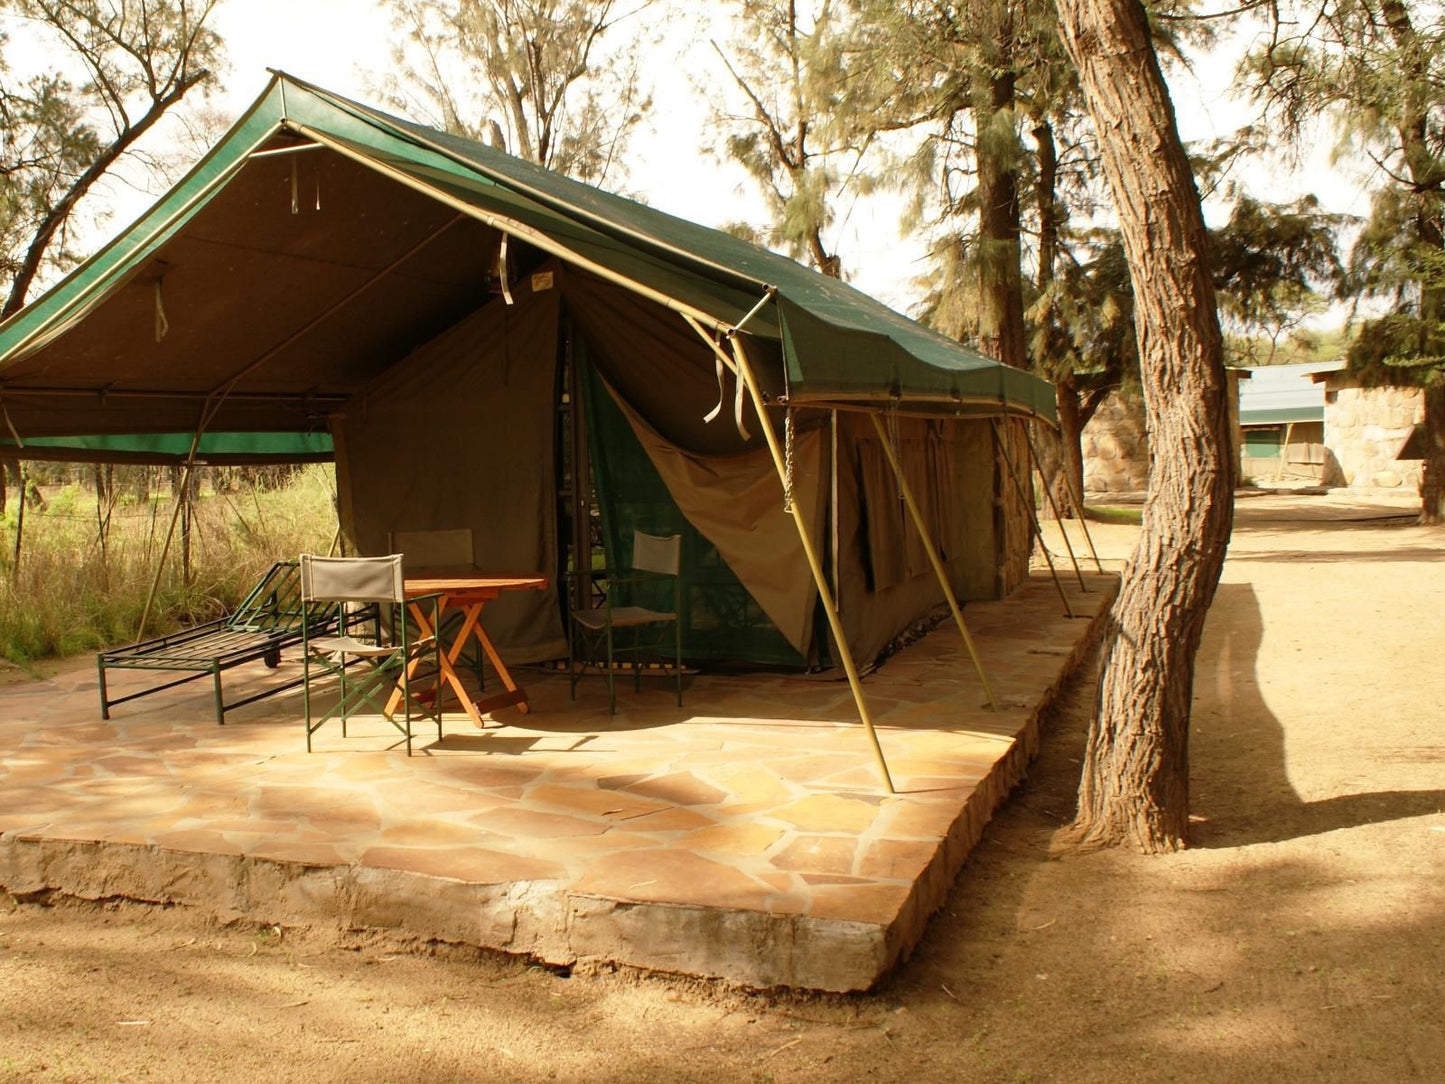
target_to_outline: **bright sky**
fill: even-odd
[[[250,103],[266,85],[268,67],[277,68],[357,100],[376,101],[366,74],[389,70],[391,25],[379,4],[367,0],[224,0],[214,22],[226,41],[232,65],[212,103],[231,119]],[[721,86],[725,76],[708,42],[707,19],[685,21],[671,30],[651,69],[654,106],[647,130],[635,137],[627,152],[631,169],[624,186],[660,209],[711,226],[737,220],[763,221],[762,202],[738,168],[701,149],[709,105],[699,97],[698,84]],[[853,284],[906,312],[917,300],[911,280],[923,271],[921,245],[899,237],[897,199],[880,197],[843,205],[833,243]],[[1329,209],[1362,215],[1368,205],[1362,180],[1330,162],[1328,132],[1324,132],[1302,162],[1279,161],[1250,164],[1241,178],[1257,196],[1284,201],[1314,189]],[[1226,136],[1249,117],[1249,108],[1224,97],[1240,42],[1226,44],[1190,72],[1169,73],[1182,136],[1189,141]],[[140,213],[151,198],[112,185],[115,213],[104,232],[112,233]]]

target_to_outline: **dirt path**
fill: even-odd
[[[1440,1080],[1445,1057],[1441,962],[1445,957],[1445,615],[1445,532],[1407,525],[1395,504],[1332,496],[1242,500],[1236,536],[1200,659],[1193,747],[1196,849],[1168,858],[1062,852],[1057,830],[1070,818],[1092,682],[1082,681],[1060,708],[1032,777],[992,824],[912,961],[878,992],[860,999],[745,995],[701,983],[619,974],[561,976],[510,960],[452,951],[427,956],[363,937],[206,926],[174,911],[0,903],[0,1080],[593,1081],[741,1080],[1057,1081]],[[1101,530],[1102,549],[1125,552],[1128,529]]]

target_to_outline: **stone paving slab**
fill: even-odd
[[[1069,590],[1078,618],[1066,618],[1052,582],[1037,576],[1008,601],[970,604],[965,612],[1002,710],[990,711],[955,626],[947,623],[889,660],[863,682],[898,793],[885,794],[845,683],[814,675],[700,676],[686,690],[683,710],[661,684],[619,688],[617,716],[607,716],[605,690],[595,678],[569,703],[565,675],[526,672],[531,714],[505,710],[484,730],[449,715],[441,741],[424,732],[411,759],[382,719],[324,728],[306,754],[298,697],[276,698],[228,713],[227,726],[210,721],[210,693],[198,683],[134,702],[99,721],[93,666],[77,661],[50,681],[0,689],[0,884],[13,894],[135,899],[185,905],[265,923],[374,927],[531,955],[558,965],[593,960],[722,978],[756,987],[782,985],[839,991],[865,989],[911,951],[993,811],[1022,774],[1037,745],[1039,715],[1082,656],[1116,587],[1114,576],[1094,575]],[[147,675],[116,673],[113,695]]]

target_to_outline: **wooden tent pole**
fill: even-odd
[[[1035,532],[1040,537],[1040,547],[1043,553],[1055,586],[1064,605],[1066,614],[1070,618],[1076,617],[1058,574],[1048,547],[1043,544],[1041,527],[1028,496],[1007,449],[1005,439],[996,419],[990,419],[990,424],[994,434],[996,444],[1008,468],[1008,472],[1014,483]]]
[[[825,575],[801,511],[800,502],[791,501],[789,507],[839,651],[855,702],[874,754],[886,792],[890,794],[896,793],[887,764],[861,686],[861,682]],[[734,337],[728,339],[736,360],[738,374],[749,392],[780,481],[786,493],[787,476],[784,458],[766,414],[763,400],[741,341]]]
[[[1060,509],[1053,496],[1052,487],[1043,476],[1042,465],[1030,433],[1027,422],[1023,422],[1022,426],[1031,463],[1034,469],[1038,470],[1046,498],[1053,512],[1079,585],[1082,591],[1087,593],[1089,589],[1083,579],[1080,565],[1065,527]],[[1040,544],[1044,545],[1041,537]]]
[[[941,559],[931,539],[920,511],[906,479],[899,458],[876,412],[870,413],[869,418],[886,454],[915,527],[918,532],[961,634],[966,648],[985,691],[989,707],[997,711],[998,705],[974,642],[966,625],[958,602]]]

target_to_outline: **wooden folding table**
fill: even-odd
[[[477,727],[484,727],[483,713],[514,704],[523,713],[529,711],[525,692],[512,677],[480,622],[482,608],[505,590],[545,590],[549,582],[545,576],[495,576],[478,572],[420,571],[415,575],[406,575],[403,589],[409,600],[422,596],[439,595],[439,610],[453,608],[462,611],[463,620],[451,643],[440,645],[439,659],[442,677]],[[506,691],[475,701],[462,684],[455,666],[469,638],[475,639],[491,662]],[[408,611],[423,636],[432,635],[430,607],[408,601]],[[400,688],[392,694],[386,709],[389,715],[401,700]]]

